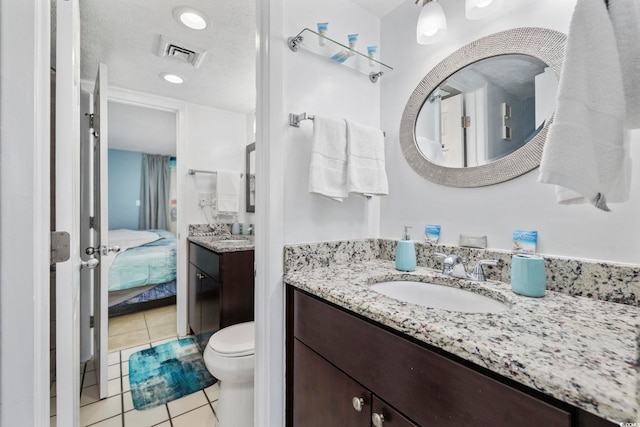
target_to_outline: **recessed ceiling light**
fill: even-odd
[[[183,78],[175,74],[168,73],[164,73],[160,75],[165,81],[175,84],[181,84],[185,81],[184,80]]]
[[[173,15],[176,20],[186,26],[192,29],[199,30],[205,29],[208,25],[208,21],[205,15],[201,12],[195,9],[188,7],[179,7],[173,10]]]

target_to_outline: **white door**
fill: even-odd
[[[110,249],[108,245],[108,137],[107,76],[107,68],[106,64],[100,64],[94,90],[93,109],[93,134],[95,143],[94,166],[94,197],[96,205],[94,216],[94,223],[96,231],[96,240],[99,244],[99,254],[100,264],[96,269],[94,276],[94,312],[94,361],[100,394],[100,398],[106,398],[108,393],[108,260]]]
[[[442,100],[441,105],[441,140],[443,147],[443,155],[446,165],[452,167],[459,167],[464,166],[464,133],[461,125],[461,121],[463,114],[463,102],[462,95],[459,94]]]
[[[69,232],[70,236],[70,260],[56,264],[56,328],[57,426],[79,426],[80,363],[79,346],[80,251],[79,242],[80,205],[79,200],[79,162],[80,137],[79,133],[80,103],[80,39],[80,20],[78,0],[57,1],[56,80],[56,148],[55,152],[56,164],[56,230]]]

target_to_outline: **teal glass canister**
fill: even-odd
[[[511,284],[513,292],[528,297],[544,297],[546,289],[546,275],[544,259],[541,257],[533,255],[514,254],[512,258],[511,269]]]

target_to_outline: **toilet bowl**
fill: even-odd
[[[212,335],[204,352],[204,359],[206,367],[213,376],[219,380],[220,386],[220,394],[216,411],[218,422],[218,427],[254,427],[254,421],[254,337],[255,331],[254,322],[246,322],[224,328]]]

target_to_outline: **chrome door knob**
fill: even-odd
[[[109,252],[119,253],[121,249],[120,246],[106,247],[108,246],[102,245],[100,247],[100,251],[102,256],[106,256],[110,253]]]
[[[383,427],[384,423],[384,418],[383,414],[379,413],[373,413],[372,416],[372,422],[375,427]]]
[[[354,408],[357,412],[361,412],[363,408],[365,405],[365,400],[361,397],[353,397],[352,400],[352,404]]]

